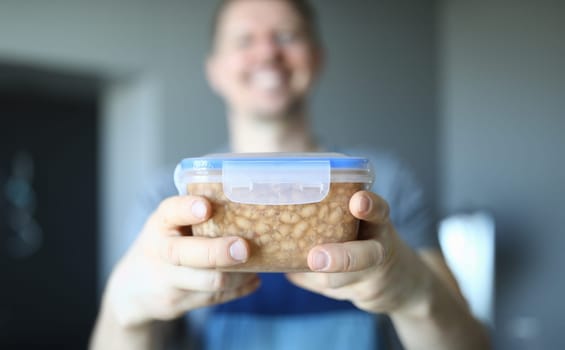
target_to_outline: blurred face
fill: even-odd
[[[310,37],[303,18],[296,12],[292,6],[281,0],[241,0],[230,3],[219,19],[214,50],[207,63],[208,78],[213,89],[224,98],[232,112],[263,118],[281,118],[292,113],[293,109],[300,108],[310,90],[319,68],[320,53]]]

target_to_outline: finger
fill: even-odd
[[[352,285],[358,283],[366,277],[364,270],[360,272],[340,273],[314,273],[310,272],[306,273],[291,273],[287,274],[287,278],[296,285],[302,288],[319,293],[319,292],[338,289],[342,287]]]
[[[234,289],[226,290],[213,293],[203,292],[196,292],[184,301],[184,309],[189,310],[198,307],[213,305],[230,301],[248,295],[257,290],[261,283],[260,279],[257,278]]]
[[[352,196],[349,203],[349,208],[352,215],[362,220],[370,222],[375,224],[379,224],[387,222],[389,218],[389,207],[387,202],[381,197],[371,192],[365,191],[359,191]]]
[[[237,237],[221,237],[217,238],[195,237],[172,236],[168,237],[162,237],[158,240],[157,255],[165,262],[174,265],[199,268],[210,268],[231,266],[245,262],[248,258],[250,249],[248,244],[244,239]]]
[[[382,244],[375,240],[364,240],[362,241],[354,241],[342,243],[331,243],[316,246],[310,250],[307,260],[309,268],[313,271],[334,272],[346,272],[359,271],[380,265],[385,259],[385,251]]]
[[[200,223],[206,220],[210,217],[212,210],[211,205],[208,200],[202,197],[186,195],[187,196],[176,196],[165,199],[160,205],[152,217],[152,223],[158,226],[159,229],[169,230],[181,227]]]
[[[199,269],[195,269],[184,267],[167,265],[165,272],[172,286],[179,289],[189,291],[214,292],[228,290],[237,288],[258,278],[256,274],[248,273],[227,273],[213,270]]]
[[[320,273],[305,273],[302,272],[298,273],[290,273],[286,274],[286,278],[291,282],[297,286],[303,289],[316,293],[322,293],[326,288],[325,284],[326,278]]]
[[[339,300],[348,300],[355,301],[355,305],[368,305],[367,302],[373,302],[382,297],[383,293],[382,282],[381,284],[375,274],[369,275],[365,272],[355,272],[353,273],[296,273],[288,274],[287,277],[291,282],[299,287],[315,293],[321,294],[327,297]]]

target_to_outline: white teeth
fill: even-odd
[[[275,90],[281,87],[283,83],[283,78],[281,74],[277,72],[270,70],[264,70],[253,73],[251,79],[252,84],[258,88],[264,90]]]

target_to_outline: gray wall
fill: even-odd
[[[442,26],[441,73],[442,149],[441,186],[442,191],[441,204],[444,213],[465,209],[488,209],[494,213],[497,225],[498,262],[496,286],[496,344],[498,349],[562,349],[565,320],[565,289],[563,248],[565,244],[565,136],[565,1],[487,1],[445,0],[440,16]]]

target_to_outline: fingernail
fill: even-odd
[[[247,250],[245,244],[240,240],[236,240],[235,242],[230,245],[229,250],[230,255],[234,260],[239,261],[245,261],[247,258]]]
[[[192,214],[197,218],[205,218],[207,212],[207,208],[203,201],[194,201],[191,207]]]
[[[329,259],[328,254],[322,251],[318,251],[314,253],[312,260],[312,269],[315,270],[323,270],[327,268],[329,261]]]
[[[372,204],[371,200],[368,196],[364,195],[362,196],[361,197],[359,203],[359,211],[361,214],[365,214],[369,212],[371,208],[371,204]]]

